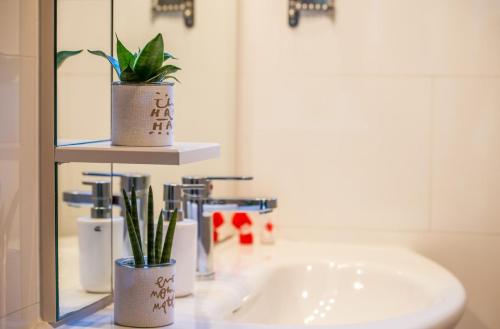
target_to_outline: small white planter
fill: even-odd
[[[133,258],[122,258],[115,261],[114,317],[115,323],[121,325],[131,327],[157,327],[170,325],[174,323],[175,277],[175,260],[171,260],[170,263],[139,268],[133,266],[134,262]]]
[[[139,84],[114,82],[112,86],[112,122],[111,137],[113,145],[130,146],[171,146],[174,142],[174,95],[172,83],[161,83]]]

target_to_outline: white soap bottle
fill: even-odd
[[[189,218],[184,218],[184,214],[182,206],[182,189],[189,187],[185,185],[166,183],[164,186],[164,199],[165,203],[164,216],[164,232],[166,233],[170,218],[174,210],[177,209],[177,223],[175,231],[172,252],[172,258],[176,260],[175,293],[177,297],[183,297],[193,294],[194,290],[196,274],[197,242],[197,221]]]
[[[79,267],[80,281],[82,288],[88,292],[97,293],[107,293],[111,292],[111,285],[114,266],[114,260],[122,257],[123,248],[124,221],[123,217],[115,217],[111,218],[112,213],[111,208],[111,189],[110,182],[101,181],[97,182],[84,182],[84,184],[92,186],[92,198],[93,204],[90,217],[78,217],[77,223],[79,246]]]

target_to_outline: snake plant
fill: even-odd
[[[56,53],[56,67],[57,69],[62,65],[64,61],[70,57],[77,55],[83,51],[81,50],[73,50],[71,51],[60,51]]]
[[[125,190],[122,190],[126,209],[126,220],[128,232],[133,253],[135,267],[142,267],[151,265],[164,264],[170,262],[172,248],[177,218],[177,208],[170,217],[169,223],[165,239],[162,246],[163,234],[163,213],[161,210],[158,218],[156,235],[154,229],[153,192],[151,186],[149,187],[147,216],[147,256],[145,261],[144,252],[142,246],[139,224],[139,220],[137,208],[137,201],[135,187],[132,187],[130,200]]]
[[[122,82],[139,83],[155,83],[165,81],[169,79],[178,80],[173,74],[181,69],[177,66],[165,63],[171,59],[177,59],[172,55],[164,50],[163,36],[159,34],[146,44],[143,48],[134,53],[127,49],[116,35],[117,43],[116,47],[117,59],[100,50],[87,50],[92,54],[102,57],[108,60]]]

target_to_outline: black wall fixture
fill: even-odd
[[[194,27],[194,0],[152,0],[152,7],[154,12],[161,13],[173,13],[182,12],[184,19],[186,27]]]
[[[331,14],[334,11],[333,0],[289,0],[288,13],[288,18],[289,26],[294,27],[298,26],[299,21],[301,12],[304,11],[315,12],[320,13],[322,12]]]

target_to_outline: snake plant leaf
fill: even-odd
[[[61,51],[57,52],[56,57],[56,68],[58,68],[62,65],[64,61],[70,57],[74,56],[81,53],[83,50],[82,48],[81,50],[69,51]]]
[[[162,247],[163,231],[163,211],[160,211],[159,217],[158,217],[156,233],[155,242],[155,260],[156,264],[160,264],[161,262]]]
[[[177,209],[175,209],[170,218],[166,236],[165,238],[161,259],[161,263],[167,263],[170,261],[172,249],[175,230],[177,219]]]
[[[140,231],[139,221],[139,217],[137,207],[137,202],[136,191],[135,186],[132,186],[131,193],[131,216],[133,221],[136,234],[138,238],[141,249],[142,251],[142,243]]]
[[[148,200],[147,217],[147,254],[148,264],[152,265],[156,264],[155,255],[155,251],[154,238],[155,240],[154,231],[154,216],[153,199],[153,195],[152,188],[153,187],[149,186]]]
[[[141,80],[141,78],[129,67],[128,67],[124,70],[123,70],[120,76],[120,80],[124,82],[140,82]]]
[[[134,257],[135,267],[139,267],[144,266],[144,259],[140,241],[139,237],[136,235],[136,231],[133,229],[134,225],[134,223],[130,213],[128,212],[127,211],[126,218],[128,229],[129,237],[131,244],[133,255]]]
[[[134,72],[138,74],[142,79],[147,80],[159,69],[160,69],[163,63],[164,53],[164,45],[162,35],[159,33],[156,37],[149,41],[139,54],[135,61],[134,68]]]
[[[129,67],[133,68],[132,67],[135,60],[135,58],[133,54],[125,47],[119,39],[117,35],[116,34],[117,44],[117,56],[120,68],[123,74],[123,72]]]
[[[131,213],[131,208],[129,199],[127,194],[125,190],[123,189],[122,188],[122,192],[127,213]]]
[[[108,55],[102,51],[98,50],[88,50],[88,52],[94,55],[102,57],[107,59],[111,64],[115,70],[118,76],[122,75],[121,74],[121,71],[119,63],[114,57]]]
[[[166,77],[162,80],[165,80],[172,79],[179,83],[181,83],[181,81],[177,78],[174,76],[164,76]]]
[[[163,60],[164,62],[170,59],[178,59],[171,54],[172,53],[164,52],[164,53],[164,58]]]
[[[146,81],[149,82],[160,82],[166,79],[165,78],[165,77],[177,72],[177,71],[181,70],[180,68],[174,65],[164,65],[166,66],[162,66],[159,70],[154,73],[153,77]]]
[[[139,241],[140,241],[140,229],[137,225],[137,228],[134,219],[133,221],[132,214],[132,210],[131,203],[128,197],[127,192],[123,189],[122,188],[122,192],[124,200],[126,210],[126,214],[130,214],[130,215],[132,219],[132,226],[129,226],[127,221],[127,228],[128,230],[133,229],[135,233],[136,237],[138,237]],[[141,243],[139,243],[141,250],[142,253],[142,247]]]
[[[117,58],[108,55],[104,52],[99,50],[87,50],[92,54],[105,58],[111,63],[121,82],[133,82],[146,83],[161,82],[167,79],[173,79],[179,81],[172,75],[180,69],[176,65],[167,66],[169,65],[162,66],[164,62],[170,59],[177,59],[171,54],[164,51],[164,44],[162,35],[158,34],[153,39],[148,42],[144,48],[139,48],[137,53],[130,52],[116,35]]]

